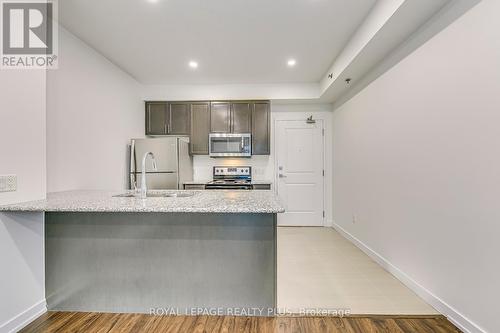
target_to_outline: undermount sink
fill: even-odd
[[[146,198],[150,197],[161,198],[180,198],[191,197],[195,194],[190,192],[169,193],[163,193],[159,192],[161,193],[148,193]],[[116,195],[113,197],[117,197],[134,198],[132,197],[140,198],[140,194],[130,193],[127,193],[123,194]]]

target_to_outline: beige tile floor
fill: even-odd
[[[332,228],[310,228],[278,227],[278,279],[277,288],[278,308],[297,313],[304,309],[349,309],[351,314],[390,314],[395,315],[412,314],[417,315],[438,314],[435,310],[404,285]]]

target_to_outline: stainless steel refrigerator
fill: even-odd
[[[182,137],[165,137],[161,138],[132,139],[130,147],[130,188],[132,189],[141,187],[142,160],[145,153],[150,152],[154,154],[158,170],[154,170],[149,156],[146,162],[146,181],[148,189],[183,189],[183,183],[193,179],[193,169],[192,158],[189,154],[189,139]]]

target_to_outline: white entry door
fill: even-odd
[[[319,120],[314,124],[309,124],[304,120],[297,121],[293,120],[276,120],[276,145],[277,171],[278,175],[277,182],[277,189],[281,202],[285,205],[286,212],[278,215],[278,224],[284,226],[324,226],[324,175],[323,122]]]

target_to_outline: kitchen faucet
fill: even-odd
[[[140,195],[141,199],[146,199],[147,195],[146,172],[146,160],[149,154],[150,156],[151,154],[153,170],[157,172],[157,167],[154,155],[152,152],[148,152],[144,154],[142,161],[142,171],[141,182]]]

